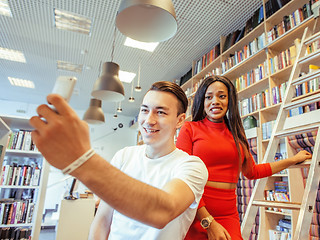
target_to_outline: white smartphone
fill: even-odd
[[[68,103],[70,99],[73,92],[74,87],[76,83],[77,79],[76,77],[66,76],[59,76],[56,81],[53,89],[52,92],[53,93],[61,95]]]

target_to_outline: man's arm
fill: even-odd
[[[162,228],[168,223],[186,210],[193,202],[195,198],[193,192],[186,183],[179,179],[175,179],[167,183],[162,190],[149,185],[130,177],[111,165],[98,155],[96,153],[92,158],[72,173],[76,177],[113,208],[125,215],[139,221],[157,228]]]
[[[89,236],[88,240],[105,240],[107,239],[110,232],[110,228],[112,220],[113,213],[113,209],[107,204],[103,201],[101,201],[99,205],[94,219],[91,225]]]
[[[127,216],[157,228],[162,228],[169,222],[181,214],[192,204],[195,199],[193,192],[187,184],[181,180],[176,179],[168,183],[162,190],[153,187],[130,177],[114,167],[97,154],[96,154],[74,171],[70,173],[77,178],[113,208]],[[91,148],[90,143],[88,126],[84,121],[80,120],[76,114],[60,96],[52,94],[48,96],[48,102],[54,105],[59,115],[46,105],[39,106],[37,110],[39,116],[35,116],[30,119],[30,123],[35,129],[32,133],[33,140],[47,161],[57,168],[63,169]]]

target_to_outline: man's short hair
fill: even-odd
[[[156,82],[150,87],[149,91],[153,90],[156,91],[168,92],[174,94],[178,100],[178,115],[179,115],[186,112],[188,105],[188,100],[185,93],[181,87],[176,84],[172,82],[166,81],[158,81],[160,82]]]

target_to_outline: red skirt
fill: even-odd
[[[235,189],[221,189],[205,186],[204,193],[202,198],[205,203],[207,211],[213,216],[215,220],[223,226],[228,232],[231,236],[232,240],[244,240],[241,236],[240,223],[239,216],[236,205],[236,198]],[[208,240],[207,231],[201,227],[200,222],[196,217],[184,240]]]

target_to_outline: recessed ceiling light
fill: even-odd
[[[81,73],[83,68],[83,65],[81,64],[75,64],[70,62],[62,61],[58,60],[57,63],[57,69],[63,70],[70,71],[78,73]]]
[[[134,40],[128,37],[127,37],[125,41],[124,45],[127,46],[144,50],[151,52],[153,52],[157,46],[158,46],[159,42],[142,42]]]
[[[12,17],[12,14],[7,0],[0,0],[0,15],[9,16],[7,17]]]
[[[10,77],[8,77],[9,82],[10,80],[11,85],[16,86],[28,88],[35,88],[34,82],[29,80],[22,79]]]
[[[119,77],[120,81],[127,83],[131,83],[134,78],[136,75],[135,73],[123,71],[120,70],[119,73]]]
[[[7,60],[19,62],[26,63],[26,60],[24,54],[22,52],[15,50],[3,48],[0,47],[0,58]]]
[[[61,10],[59,10],[55,8],[54,10],[55,18],[55,24],[56,28],[64,30],[66,30],[83,34],[90,35],[90,32],[92,21],[90,18],[73,13]]]

